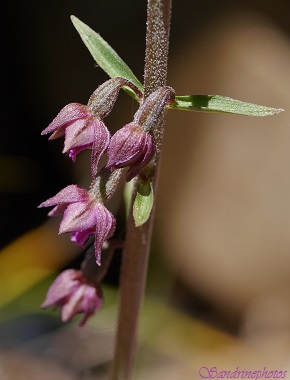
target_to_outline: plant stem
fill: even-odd
[[[133,220],[132,209],[128,220],[125,246],[123,254],[121,274],[119,316],[114,360],[111,375],[111,380],[130,380],[132,377],[132,372],[136,353],[137,331],[138,321],[146,284],[148,261],[151,243],[155,207],[153,207],[150,218],[143,226],[136,228]],[[145,60],[144,79],[145,97],[161,86],[166,85],[169,41],[170,20],[171,12],[171,0],[148,0],[147,11],[146,52]],[[155,142],[157,146],[157,155],[153,187],[155,196],[157,192],[157,180],[159,169],[159,158],[162,145],[163,131],[165,120],[165,116],[163,122],[159,124],[154,134]],[[132,197],[134,198],[136,194],[136,189]]]
[[[147,11],[146,51],[144,73],[144,80],[145,98],[158,88],[166,84],[167,76],[168,55],[169,47],[169,37],[171,13],[171,0],[148,0]]]

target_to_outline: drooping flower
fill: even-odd
[[[128,167],[125,180],[129,181],[144,169],[154,157],[156,150],[154,139],[151,134],[154,134],[163,118],[166,107],[174,101],[175,93],[173,89],[167,85],[159,88],[145,99],[135,114],[133,122],[126,125],[115,133],[111,139],[108,148],[108,158],[107,167],[113,169]]]
[[[70,321],[76,314],[83,313],[83,316],[80,322],[80,326],[83,326],[89,318],[101,309],[103,302],[102,292],[99,284],[88,280],[84,275],[82,271],[70,269],[64,271],[57,277],[48,290],[46,298],[42,306],[43,309],[53,306],[61,308],[61,317],[63,322]]]
[[[46,129],[42,130],[42,135],[52,133],[49,139],[54,139],[65,136],[63,153],[68,155],[75,162],[77,154],[87,148],[92,148],[92,176],[96,176],[99,159],[106,150],[109,143],[110,134],[103,120],[111,111],[117,99],[121,87],[125,86],[130,87],[141,99],[142,93],[130,82],[123,78],[114,78],[107,81],[98,87],[91,96],[86,106],[78,103],[70,103],[64,107]]]
[[[85,149],[93,147],[95,165],[97,165],[101,156],[105,151],[109,143],[110,135],[108,130],[101,118],[93,117],[89,107],[78,103],[70,103],[64,107],[50,124],[42,133],[42,135],[52,133],[49,139],[54,139],[65,136],[65,140],[64,144],[63,153],[68,155],[75,163],[76,155]]]
[[[50,211],[49,216],[64,214],[60,224],[59,233],[71,233],[71,240],[81,247],[83,247],[90,235],[95,235],[95,252],[97,265],[100,265],[101,261],[101,251],[103,243],[112,236],[114,232],[116,223],[114,217],[103,204],[95,199],[92,194],[76,185],[69,185],[58,193],[53,197],[42,203],[37,207],[45,207],[56,206]]]
[[[133,122],[126,125],[115,133],[112,137],[108,149],[108,158],[107,167],[116,169],[119,168],[129,167],[129,168],[126,174],[126,180],[129,181],[141,171],[152,159],[155,153],[155,148],[152,136],[147,132],[144,131],[140,125],[133,121]]]

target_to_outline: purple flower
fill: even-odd
[[[60,137],[65,136],[63,153],[68,155],[75,162],[77,154],[87,148],[92,148],[92,159],[91,167],[93,178],[97,173],[98,163],[101,156],[106,150],[109,143],[110,136],[109,132],[104,123],[103,120],[111,111],[117,99],[120,89],[124,86],[131,88],[135,93],[138,99],[142,99],[142,93],[129,81],[124,78],[117,77],[108,80],[98,87],[91,96],[88,102],[87,106],[77,103],[71,103],[64,107],[46,129],[41,133],[44,135],[52,132],[50,139],[54,139]]]
[[[102,203],[97,201],[91,193],[75,185],[69,185],[58,193],[55,196],[40,204],[39,207],[44,207],[55,206],[48,215],[52,216],[64,213],[60,226],[59,233],[71,233],[71,240],[81,247],[83,247],[89,236],[95,234],[95,252],[97,265],[100,265],[101,259],[101,250],[104,242],[113,235],[116,223],[114,217],[106,208]]]
[[[88,106],[77,103],[70,103],[64,107],[46,129],[42,131],[42,135],[52,133],[49,139],[54,139],[65,136],[65,139],[63,153],[68,155],[75,163],[76,155],[87,148],[93,148],[92,157],[95,166],[97,166],[101,156],[105,151],[108,145],[110,137],[109,131],[107,129],[101,118],[95,115],[93,116]]]
[[[155,153],[155,147],[152,136],[147,132],[145,132],[139,124],[133,121],[133,122],[126,125],[115,133],[112,137],[108,149],[108,161],[106,167],[114,169],[128,167],[129,168],[126,174],[126,180],[129,181],[139,173],[152,159]]]
[[[41,308],[47,308],[53,306],[61,308],[61,317],[63,322],[69,321],[77,314],[82,313],[84,314],[80,322],[80,326],[83,326],[89,318],[101,309],[103,302],[102,292],[99,284],[88,281],[80,270],[69,269],[64,271],[57,277],[48,290],[46,298]]]
[[[156,150],[154,140],[150,133],[158,133],[158,126],[163,119],[167,106],[173,103],[175,96],[175,92],[170,86],[164,86],[159,88],[148,96],[141,104],[134,116],[133,122],[126,125],[115,133],[111,139],[108,148],[108,161],[106,167],[112,169],[128,167],[129,168],[126,174],[126,180],[129,181],[143,170],[153,158]]]

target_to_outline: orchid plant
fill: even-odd
[[[68,155],[75,163],[78,154],[87,149],[91,149],[91,184],[88,190],[74,184],[69,185],[44,202],[39,207],[53,207],[48,216],[63,214],[58,233],[70,233],[72,241],[84,249],[89,243],[90,237],[94,235],[94,249],[90,248],[80,270],[66,270],[58,276],[48,291],[43,307],[60,306],[63,321],[71,320],[78,313],[84,314],[79,325],[84,325],[87,320],[101,309],[103,301],[100,283],[107,269],[114,249],[114,233],[117,221],[105,204],[115,193],[125,170],[126,182],[132,184],[126,235],[126,240],[124,246],[120,292],[119,320],[114,361],[111,373],[111,379],[131,379],[135,353],[138,316],[144,291],[154,215],[154,192],[156,192],[160,155],[166,114],[168,110],[178,110],[227,113],[254,116],[264,116],[273,115],[283,110],[248,103],[222,96],[212,95],[195,95],[177,96],[174,89],[166,85],[171,7],[171,0],[148,0],[146,48],[144,75],[144,86],[136,77],[131,70],[107,42],[88,26],[74,16],[71,19],[80,36],[96,62],[111,78],[99,86],[90,97],[87,104],[71,103],[64,107],[42,134],[51,134],[49,139],[64,137],[63,153]],[[122,88],[140,104],[132,122],[122,127],[112,137],[103,120],[111,112]],[[100,158],[106,153],[108,158],[104,167],[99,167]]]

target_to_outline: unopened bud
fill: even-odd
[[[134,121],[141,125],[144,131],[149,131],[158,125],[159,125],[161,118],[162,120],[167,105],[169,105],[174,101],[175,97],[175,91],[170,86],[161,87],[147,97],[144,101],[140,106],[138,110],[134,116]]]
[[[125,86],[130,88],[137,94],[140,99],[142,99],[142,94],[135,85],[126,79],[121,77],[117,77],[108,80],[98,87],[91,96],[88,102],[88,107],[93,115],[102,119],[106,117],[111,111],[116,101],[119,94],[120,89]]]

